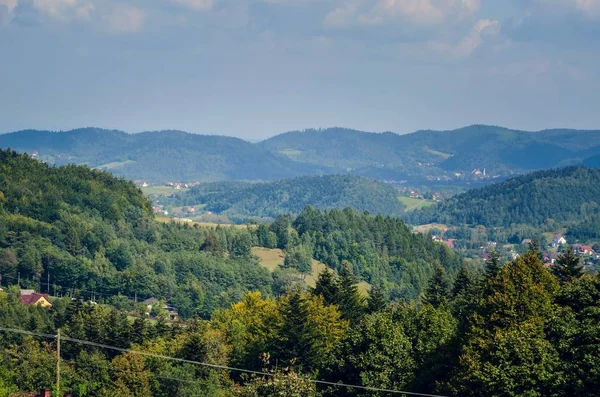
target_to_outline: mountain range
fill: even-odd
[[[458,183],[483,178],[483,169],[486,177],[503,176],[547,168],[579,164],[594,166],[600,165],[600,130],[587,131],[568,129],[556,129],[533,132],[522,131],[492,126],[474,125],[454,130],[442,131],[425,130],[402,135],[390,132],[373,133],[341,128],[315,129],[287,132],[257,143],[252,143],[233,137],[191,134],[180,131],[158,131],[129,134],[122,131],[85,128],[61,132],[34,130],[24,130],[0,135],[0,147],[29,153],[48,163],[59,165],[70,163],[81,164],[108,170],[119,176],[156,182],[179,181],[255,180],[273,180],[308,175],[347,173],[383,180],[416,182],[425,184],[436,182]]]

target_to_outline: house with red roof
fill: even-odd
[[[23,304],[28,305],[41,306],[45,308],[49,308],[52,307],[48,294],[43,294],[37,293],[33,290],[29,290],[23,289],[20,294],[20,299]]]

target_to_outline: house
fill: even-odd
[[[449,239],[445,241],[443,241],[447,246],[447,247],[452,249],[455,248],[455,239]]]
[[[521,245],[528,245],[532,243],[532,239],[523,239],[521,243]]]
[[[547,262],[542,265],[547,268],[548,268],[552,266],[554,264],[550,262]]]
[[[52,307],[48,294],[41,294],[37,293],[33,290],[22,289],[20,292],[20,297],[22,304],[28,305],[41,306],[45,308],[49,308]]]
[[[148,187],[149,186],[147,182],[143,182],[141,186],[144,188]]]
[[[566,239],[562,236],[555,236],[552,241],[552,244],[551,242],[552,247],[556,248],[567,243]]]
[[[178,321],[178,313],[176,309],[171,305],[164,303],[163,302],[162,307],[166,312],[168,316],[171,321]],[[146,315],[149,316],[152,311],[153,306],[161,303],[159,299],[152,297],[143,301],[143,304],[146,305]]]
[[[31,392],[26,392],[22,391],[16,392],[9,394],[9,397],[51,397],[51,390],[48,388],[42,388],[39,393]],[[66,393],[62,396],[65,397],[71,397],[71,393]]]
[[[591,255],[595,252],[594,251],[592,247],[588,245],[582,245],[580,246],[579,247],[579,253],[586,256]]]

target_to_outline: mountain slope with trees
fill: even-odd
[[[236,179],[257,180],[279,179],[303,175],[311,175],[325,172],[328,168],[299,163],[283,158],[275,156],[255,145],[237,138],[218,136],[191,134],[179,131],[167,131],[147,132],[136,134],[92,128],[85,128],[63,132],[29,130],[0,135],[0,147],[30,153],[37,152],[40,159],[54,165],[75,164],[84,164],[91,167],[105,169],[117,175],[132,179],[139,179],[162,182],[171,181],[203,181]]]
[[[328,175],[313,177],[303,177],[263,183],[225,182],[216,182],[202,184],[183,193],[173,193],[167,201],[172,204],[190,206],[202,204],[203,210],[226,215],[233,221],[243,221],[252,218],[273,218],[285,214],[298,214],[308,205],[318,209],[344,208],[349,207],[362,211],[367,211],[374,214],[397,215],[402,214],[404,207],[398,199],[398,191],[390,185],[365,178],[349,175]]]
[[[485,168],[491,173],[519,172],[559,166],[564,163],[578,163],[600,150],[600,131],[584,131],[564,129],[529,132],[492,126],[474,125],[454,130],[444,131],[422,131],[401,135],[390,133],[375,134],[341,128],[295,131],[275,136],[261,143],[268,150],[298,161],[344,168],[365,176],[378,173],[414,175],[432,174],[435,170],[467,172]]]
[[[288,132],[254,144],[235,138],[219,136],[190,134],[179,131],[162,131],[128,134],[120,131],[85,128],[62,132],[27,130],[0,135],[0,147],[30,153],[37,152],[40,159],[58,165],[73,163],[106,169],[120,176],[157,182],[179,181],[256,180],[272,180],[308,175],[349,173],[381,180],[409,181],[421,184],[428,184],[441,181],[452,183],[490,182],[490,179],[470,178],[473,169],[486,170],[488,175],[503,176],[547,168],[585,163],[594,166],[598,164],[597,157],[600,153],[600,131],[587,131],[560,129],[529,132],[492,126],[475,125],[448,131],[422,131],[401,135],[389,132],[371,133],[341,128],[315,129]]]
[[[600,213],[600,170],[581,167],[569,167],[560,169],[536,172],[463,193],[435,206],[416,211],[406,216],[410,222],[420,224],[436,222],[454,225],[465,224],[492,227],[508,227],[514,224],[525,224],[538,227],[550,221],[562,225],[575,224]]]
[[[295,219],[289,215],[280,216],[273,224],[244,228],[226,227],[208,228],[175,223],[163,224],[154,219],[150,203],[131,182],[116,178],[107,172],[72,165],[52,167],[16,152],[0,150],[0,272],[5,283],[14,284],[19,280],[23,287],[42,288],[42,292],[63,294],[75,290],[85,291],[86,297],[98,296],[125,305],[131,305],[134,297],[144,299],[152,296],[168,300],[176,306],[183,317],[209,316],[216,308],[226,306],[240,299],[247,290],[256,290],[267,296],[282,292],[299,280],[289,279],[284,283],[259,265],[258,259],[251,255],[251,246],[284,249],[289,257],[288,266],[306,263],[305,257],[318,259],[337,271],[345,260],[359,279],[384,285],[389,295],[417,297],[435,266],[442,266],[453,276],[461,260],[444,246],[421,235],[413,235],[403,222],[393,218],[364,214],[350,209],[321,212],[308,208]]]

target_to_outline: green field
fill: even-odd
[[[111,170],[120,168],[126,165],[133,164],[137,163],[136,162],[131,160],[125,160],[127,161],[119,162],[113,162],[102,165],[97,167],[97,168],[102,169]]]
[[[440,157],[444,159],[448,159],[448,158],[452,157],[452,155],[447,153],[442,152],[427,148],[426,150],[427,152]]]
[[[168,195],[174,193],[182,193],[190,189],[185,188],[179,189],[177,190],[171,187],[165,186],[151,186],[147,187],[141,188],[142,192],[147,195]]]
[[[166,223],[175,222],[183,224],[197,225],[201,227],[205,227],[214,228],[218,226],[223,227],[231,227],[241,229],[251,228],[252,229],[257,227],[257,225],[236,224],[222,223],[200,222],[194,221],[190,221],[176,220],[172,218],[164,216],[156,216],[155,219],[159,222]]]
[[[404,196],[400,196],[399,199],[405,206],[406,207],[406,211],[411,211],[431,206],[435,204],[436,202],[431,200],[419,199],[412,198]]]
[[[285,254],[281,249],[271,249],[260,247],[252,247],[252,254],[258,257],[260,265],[272,272],[284,264]],[[314,259],[312,261],[312,271],[310,275],[306,275],[304,282],[312,288],[314,288],[319,274],[328,266]],[[358,289],[366,296],[371,289],[371,285],[361,280],[358,285]],[[300,277],[299,272],[298,275]]]

